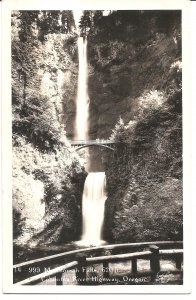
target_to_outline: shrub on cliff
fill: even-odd
[[[164,117],[165,113],[166,114],[165,118],[170,118],[169,114],[167,115],[168,110],[168,106],[165,104],[167,100],[167,96],[162,92],[155,90],[150,91],[144,91],[142,95],[135,101],[136,103],[133,109],[133,118],[126,125],[121,117],[112,132],[110,139],[116,142],[121,142],[128,143],[132,144],[144,141],[147,137],[151,135],[151,131],[153,130],[153,127],[156,127]]]
[[[115,126],[114,130],[112,130],[112,135],[110,136],[110,140],[115,142],[117,143],[126,142],[128,139],[128,126],[125,125],[123,119],[120,117],[116,125]]]

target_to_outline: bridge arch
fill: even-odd
[[[113,151],[115,150],[113,148],[106,145],[100,144],[86,144],[88,145],[83,145],[76,148],[76,151],[78,151],[84,148],[88,147],[92,147],[92,146],[105,148]]]

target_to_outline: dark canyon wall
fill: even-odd
[[[141,96],[144,91],[166,91],[171,80],[170,73],[172,64],[181,60],[181,41],[180,12],[164,11],[117,11],[108,16],[98,18],[88,37],[89,44],[88,53],[90,65],[89,70],[90,121],[90,129],[91,137],[107,138],[111,135],[111,131],[119,119],[120,115],[127,123],[134,115],[134,109],[138,102],[137,99]]]
[[[181,82],[181,15],[179,11],[152,11],[140,12],[118,11],[106,17],[100,17],[96,25],[96,29],[89,34],[89,58],[91,66],[89,77],[89,93],[91,101],[91,111],[90,128],[92,137],[110,138],[118,143],[114,155],[109,155],[106,169],[108,192],[105,215],[104,233],[106,240],[118,242],[132,242],[150,240],[182,239],[182,126],[181,121],[182,105]],[[124,146],[120,142],[127,142]]]

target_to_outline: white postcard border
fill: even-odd
[[[191,26],[190,19],[190,0],[156,0],[152,1],[139,0],[117,0],[107,1],[101,0],[91,1],[93,0],[58,1],[46,0],[48,1],[32,0],[4,0],[2,4],[2,22],[3,26],[2,49],[2,55],[3,59],[2,64],[3,69],[2,88],[2,134],[2,170],[3,178],[2,182],[3,186],[3,289],[4,293],[164,293],[190,293],[191,289],[191,179],[191,151],[191,101],[190,70],[191,66],[190,43]],[[42,10],[62,9],[66,10],[73,9],[118,9],[122,10],[147,9],[182,9],[182,37],[183,45],[182,49],[183,57],[183,200],[184,222],[184,281],[183,285],[167,286],[163,285],[157,286],[16,286],[12,284],[13,272],[12,227],[12,155],[11,136],[12,132],[11,127],[12,122],[11,111],[11,18],[11,10],[35,10],[37,9]]]

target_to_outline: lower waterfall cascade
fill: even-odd
[[[83,217],[81,244],[87,244],[98,245],[103,243],[102,234],[102,229],[104,218],[104,209],[105,201],[107,197],[106,192],[106,181],[105,172],[90,172],[87,177],[85,182],[82,200],[82,219]]]

